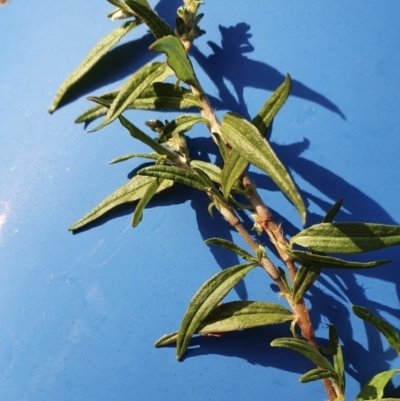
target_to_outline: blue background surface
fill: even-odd
[[[175,348],[154,349],[152,343],[163,334],[176,331],[189,300],[202,283],[221,269],[239,262],[232,255],[205,247],[203,240],[214,235],[241,241],[217,215],[212,219],[206,211],[208,201],[203,194],[180,186],[154,199],[137,229],[130,228],[133,205],[123,207],[75,236],[66,229],[122,183],[141,163],[135,160],[108,167],[107,161],[125,153],[147,151],[146,146],[134,141],[117,122],[94,134],[86,134],[82,125],[73,125],[74,118],[89,106],[84,95],[99,94],[118,86],[132,71],[155,57],[145,50],[152,41],[143,26],[136,30],[103,62],[95,80],[86,82],[85,90],[74,95],[72,102],[51,116],[46,112],[59,86],[97,41],[121,23],[108,21],[104,16],[113,8],[105,1],[12,1],[0,9],[0,397],[1,401],[100,400],[249,400],[272,399],[322,400],[326,398],[321,383],[299,384],[298,377],[313,366],[297,354],[269,347],[269,341],[278,336],[290,336],[287,325],[228,334],[222,338],[197,338],[182,363],[175,360]],[[291,171],[310,209],[308,224],[317,223],[335,200],[346,198],[340,220],[399,223],[400,113],[399,1],[376,1],[227,1],[221,0],[204,4],[202,26],[208,33],[197,41],[192,55],[200,80],[213,98],[219,117],[228,109],[252,117],[288,71],[294,80],[292,95],[274,122],[271,137],[275,150]],[[349,311],[350,304],[366,305],[399,327],[399,249],[389,249],[364,258],[392,258],[392,265],[356,274],[333,270],[325,272],[307,298],[319,338],[326,338],[329,321],[338,326],[346,362],[349,400],[354,399],[362,383],[381,370],[400,367],[400,362],[378,334],[354,318]],[[250,175],[290,236],[301,228],[296,211],[255,168]],[[271,301],[283,304],[260,269],[252,272],[227,298]],[[200,158],[215,161],[215,152],[205,130],[198,126],[189,137]],[[171,23],[179,0],[149,1]],[[141,128],[145,119],[177,116],[133,111],[126,114]],[[391,395],[400,394],[390,385]]]

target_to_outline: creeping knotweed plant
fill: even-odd
[[[205,33],[199,25],[204,15],[200,13],[201,0],[185,0],[177,11],[175,28],[170,26],[154,12],[146,0],[106,0],[116,8],[107,16],[114,20],[125,19],[121,26],[102,39],[61,86],[49,111],[54,112],[63,101],[69,89],[78,83],[83,76],[91,73],[92,67],[127,34],[141,24],[146,24],[155,38],[148,51],[164,54],[165,61],[146,64],[138,70],[118,89],[98,97],[89,97],[94,105],[79,116],[76,122],[87,123],[102,118],[94,132],[112,123],[121,123],[132,137],[142,142],[152,150],[148,153],[133,153],[124,155],[111,162],[116,163],[139,157],[154,161],[153,165],[142,168],[126,184],[104,199],[100,204],[69,228],[76,231],[122,203],[137,201],[132,222],[134,228],[142,221],[144,209],[154,196],[177,183],[187,185],[205,193],[209,199],[208,210],[212,213],[220,213],[229,225],[239,233],[247,245],[247,250],[223,238],[209,238],[205,244],[221,247],[238,255],[244,262],[221,271],[205,282],[194,295],[176,332],[162,336],[156,343],[157,347],[176,344],[176,358],[182,359],[194,335],[213,335],[260,326],[280,324],[291,321],[291,337],[274,339],[270,345],[274,347],[284,347],[300,353],[314,364],[315,368],[303,374],[300,379],[302,383],[321,380],[330,401],[345,400],[345,366],[340,344],[340,334],[333,325],[329,326],[329,349],[322,348],[317,342],[304,296],[318,278],[323,269],[336,268],[348,270],[370,268],[387,264],[388,260],[362,262],[339,257],[340,254],[358,254],[400,244],[400,226],[371,223],[350,223],[336,222],[335,218],[342,205],[342,199],[333,205],[321,222],[307,228],[288,239],[247,174],[248,165],[253,165],[269,176],[298,212],[303,223],[306,222],[307,211],[301,195],[286,168],[275,153],[265,135],[273,120],[289,96],[291,88],[291,79],[288,75],[251,121],[236,113],[228,112],[219,120],[195,72],[189,55],[194,41]],[[261,267],[279,289],[280,295],[288,302],[286,307],[273,303],[254,301],[221,302],[231,289],[252,270]],[[203,125],[220,154],[222,162],[218,164],[192,159],[185,135],[197,124]],[[141,130],[123,115],[127,109],[146,110],[190,110],[170,121],[156,119],[145,122],[149,129],[157,134],[157,139]],[[396,351],[400,353],[400,341],[396,330],[388,323],[362,307],[354,306],[353,310],[356,315],[377,328]],[[376,375],[362,388],[356,400],[382,399],[385,386],[394,374],[400,370],[389,370]],[[251,230],[267,237],[280,257],[285,269],[275,266],[264,248],[255,238]],[[254,223],[252,228],[247,226],[240,217],[243,210],[248,210]]]

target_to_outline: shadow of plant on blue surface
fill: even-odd
[[[249,40],[252,36],[250,32],[251,26],[243,22],[234,26],[228,27],[219,26],[221,37],[221,46],[211,41],[206,42],[214,53],[207,56],[203,54],[194,46],[191,53],[196,60],[217,87],[220,99],[220,103],[213,105],[224,110],[228,109],[241,114],[247,118],[251,118],[247,110],[244,95],[245,88],[256,88],[273,92],[284,80],[286,76],[275,68],[265,63],[249,58],[244,54],[253,52],[254,48]],[[293,78],[291,96],[298,97],[315,103],[337,114],[345,120],[343,112],[334,103],[324,96]],[[225,81],[229,81],[234,88],[236,97],[230,91]]]

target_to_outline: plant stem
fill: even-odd
[[[252,205],[256,213],[256,222],[268,235],[271,240],[275,245],[278,252],[282,260],[286,265],[293,283],[297,270],[294,262],[285,252],[283,248],[288,246],[288,243],[284,236],[281,226],[276,223],[271,212],[262,200],[255,187],[246,173],[242,174],[242,181],[246,190],[246,196]],[[315,332],[309,315],[309,311],[302,297],[297,303],[293,303],[282,281],[278,271],[274,264],[267,258],[263,258],[260,262],[261,265],[280,289],[281,293],[285,296],[296,317],[296,323],[299,327],[303,338],[310,344],[316,348],[318,347],[315,337]],[[209,121],[209,129],[212,136],[216,134],[223,138],[220,129],[221,125],[210,103],[206,94],[201,87],[197,88],[191,86],[192,94],[199,96],[202,104],[201,115]],[[243,226],[238,218],[231,208],[221,207],[220,212],[228,222],[242,237],[253,251],[257,251],[258,245]],[[329,379],[322,379],[323,384],[330,401],[334,401],[337,395],[333,386]],[[186,44],[185,49],[191,48]]]

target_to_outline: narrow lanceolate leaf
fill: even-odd
[[[155,179],[151,177],[135,176],[128,182],[104,199],[101,203],[70,227],[69,230],[71,231],[79,229],[103,215],[108,211],[119,205],[138,200],[146,193],[148,187]],[[165,180],[159,188],[158,186],[157,192],[161,192],[163,190],[172,186],[174,181]]]
[[[162,166],[150,166],[142,169],[137,173],[142,176],[148,176],[162,178],[172,180],[179,183],[190,186],[203,191],[209,191],[209,186],[205,183],[203,179],[193,172],[176,167],[172,166],[160,165]]]
[[[176,154],[164,146],[160,144],[154,140],[131,123],[124,117],[120,116],[119,118],[122,125],[127,128],[131,136],[139,140],[153,149],[157,154],[164,155],[173,160],[177,158]]]
[[[295,277],[293,284],[293,289],[292,298],[295,303],[299,301],[318,278],[321,272],[322,268],[321,266],[316,266],[306,265],[302,264],[298,270]]]
[[[321,223],[310,227],[293,237],[290,242],[291,245],[296,244],[304,247],[308,247],[317,252],[352,254],[376,250],[400,244],[400,226],[368,223]]]
[[[221,156],[224,161],[227,160],[228,156],[228,151],[227,147],[224,142],[223,138],[218,134],[213,134],[213,136],[219,149]]]
[[[242,117],[233,113],[227,113],[223,118],[221,128],[222,135],[233,148],[237,150],[239,154],[249,162],[267,173],[270,177],[282,191],[292,202],[298,210],[303,222],[305,221],[306,215],[306,210],[302,199],[296,187],[287,171],[268,143],[253,125]]]
[[[300,377],[299,381],[302,383],[306,383],[327,378],[331,378],[336,379],[336,374],[333,372],[328,370],[322,369],[314,369],[307,372]]]
[[[286,252],[294,261],[314,266],[319,266],[327,268],[337,268],[354,269],[371,268],[380,266],[385,264],[390,263],[390,260],[384,260],[368,262],[356,262],[348,261],[337,258],[315,254],[310,253],[301,251],[295,251],[287,249],[286,248]]]
[[[235,301],[219,305],[212,310],[195,332],[206,335],[209,334],[222,333],[251,328],[269,325],[281,324],[294,319],[292,312],[280,305],[272,303],[249,301]],[[178,331],[170,334],[162,336],[154,345],[159,347],[177,343]]]
[[[383,395],[384,389],[387,384],[396,373],[400,373],[400,369],[391,370],[379,373],[367,382],[356,397],[355,401],[360,401],[376,399],[381,399]]]
[[[205,319],[196,332],[204,335],[221,333],[238,330],[268,325],[280,324],[294,319],[293,313],[280,305],[261,302],[247,301],[235,301],[229,303],[223,304],[216,307]],[[163,335],[160,339],[155,342],[154,346],[159,347],[176,344],[178,336],[178,332],[174,332],[169,334]]]
[[[174,35],[172,28],[155,13],[148,5],[140,4],[141,2],[134,0],[125,0],[125,2],[130,9],[144,22],[145,22],[156,39],[158,39],[168,35]]]
[[[316,365],[336,374],[334,368],[330,362],[325,357],[320,354],[318,350],[303,340],[291,338],[280,338],[271,342],[271,346],[278,347],[288,348],[301,354],[307,358]]]
[[[200,327],[199,331],[201,334],[220,333],[269,325],[281,324],[294,319],[293,312],[278,304],[264,302],[244,301],[235,301],[220,305],[211,311]]]
[[[49,109],[50,114],[55,111],[64,97],[67,91],[81,79],[102,57],[106,55],[108,51],[120,41],[120,39],[140,23],[136,21],[130,21],[125,23],[120,27],[114,30],[97,44],[90,52],[76,70],[74,70],[70,76],[64,81],[57,92],[52,104]]]
[[[201,286],[190,302],[187,310],[180,326],[177,341],[177,360],[181,359],[186,350],[189,345],[190,340],[192,336],[203,322],[208,315],[226,295],[239,281],[243,279],[248,272],[256,267],[257,263],[249,263],[251,264],[238,265],[231,267],[220,272],[215,275]]]
[[[263,106],[256,116],[252,121],[252,124],[257,128],[259,132],[263,135],[270,125],[272,120],[276,115],[287,99],[290,93],[291,87],[291,79],[289,75],[287,75],[283,83],[279,87],[271,96]]]
[[[331,324],[329,327],[329,341],[330,349],[336,374],[337,374],[337,383],[341,389],[343,395],[345,391],[345,370],[343,356],[341,348],[337,331],[334,325]]]
[[[379,331],[382,333],[392,347],[400,354],[400,341],[398,333],[396,329],[389,323],[385,320],[377,316],[364,307],[358,306],[352,306],[352,309],[355,315],[360,318],[372,325]]]
[[[109,3],[117,7],[121,10],[125,12],[125,13],[129,13],[132,14],[132,13],[129,7],[126,6],[126,4],[120,1],[116,0],[107,0]]]
[[[227,250],[235,253],[240,256],[246,260],[250,261],[254,261],[255,257],[237,245],[230,241],[224,239],[218,238],[208,238],[204,243],[208,245],[216,245],[223,248]]]
[[[143,215],[143,211],[145,207],[152,198],[156,193],[158,189],[162,184],[164,180],[159,178],[156,178],[147,188],[146,192],[145,193],[138,203],[135,209],[134,216],[133,214],[132,226],[135,227],[139,224],[142,219]]]
[[[216,183],[220,183],[221,181],[221,169],[217,166],[215,164],[198,160],[192,160],[190,163],[190,167],[198,169],[204,172],[210,179]]]
[[[277,89],[263,106],[257,115],[252,121],[252,123],[263,136],[273,119],[283,105],[289,95],[291,86],[291,80],[289,74],[282,85]],[[234,148],[226,159],[222,176],[222,190],[225,198],[227,199],[235,182],[241,175],[248,165],[248,161],[239,154]]]
[[[167,56],[167,62],[170,67],[175,71],[177,78],[186,83],[195,87],[199,88],[199,84],[195,75],[192,64],[187,54],[183,45],[179,39],[175,36],[165,36],[154,43],[150,46],[150,50],[160,53],[165,53]]]
[[[278,267],[278,270],[283,283],[286,289],[289,294],[292,294],[292,288],[290,284],[289,280],[285,271],[280,267]]]
[[[237,179],[239,178],[246,168],[248,164],[248,162],[245,158],[241,157],[239,153],[236,149],[232,149],[227,157],[222,171],[221,180],[221,185],[224,197],[228,199],[230,193]]]
[[[177,133],[183,133],[191,130],[194,125],[198,123],[202,123],[207,124],[208,120],[198,115],[182,115],[173,120],[168,124],[167,124],[162,133],[159,140],[163,142],[167,140],[172,136]]]
[[[131,103],[128,108],[130,109],[145,110],[174,110],[185,109],[195,107],[201,108],[202,106],[198,96],[194,95],[188,90],[182,87],[176,88],[174,84],[164,83],[153,83],[140,94],[140,96]],[[75,121],[77,123],[87,123],[108,113],[108,108],[100,105],[97,105],[87,110],[78,117]],[[110,92],[100,97],[111,102],[117,97],[118,92]]]
[[[116,98],[112,103],[110,108],[108,111],[104,121],[96,128],[92,132],[96,131],[109,124],[122,114],[141,94],[154,80],[164,72],[166,67],[165,63],[154,62],[146,65],[130,77],[130,78],[121,88]]]
[[[343,203],[343,198],[340,198],[330,209],[327,213],[322,222],[325,223],[332,223],[336,215],[340,210],[341,207]]]
[[[159,154],[155,153],[149,153],[151,154],[143,153],[131,153],[116,158],[110,161],[109,164],[114,164],[122,162],[128,160],[132,158],[144,158],[152,160],[159,160],[161,156]]]

